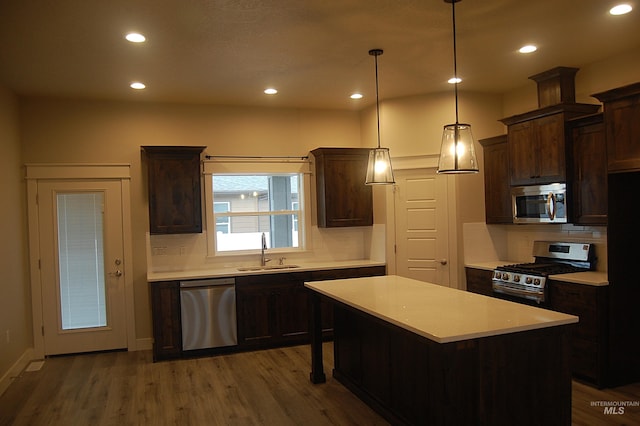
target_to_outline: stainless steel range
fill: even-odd
[[[494,270],[492,282],[493,292],[532,301],[539,304],[546,301],[548,297],[547,278],[551,275],[578,272],[592,270],[595,266],[594,244],[585,243],[538,241],[534,241],[533,250],[534,262],[501,266]]]

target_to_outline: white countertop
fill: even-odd
[[[283,273],[318,270],[337,269],[342,269],[358,267],[385,266],[385,262],[374,261],[370,260],[351,260],[348,261],[303,262],[303,263],[294,262],[300,267],[295,268],[281,269],[249,270],[241,270],[237,267],[229,267],[202,269],[194,269],[171,271],[147,271],[147,282],[169,281],[195,279],[226,277],[232,277],[246,275]]]
[[[550,275],[549,278],[553,280],[560,281],[596,286],[609,286],[608,276],[607,272],[589,271],[587,272],[581,272],[564,274]]]
[[[598,271],[589,271],[583,272],[550,275],[549,279],[560,281],[596,286],[605,286],[609,285],[607,273]],[[499,261],[476,262],[470,263],[466,263],[465,266],[471,268],[491,271],[501,266],[520,263],[522,262],[511,261],[507,261],[497,260]]]
[[[445,343],[569,324],[578,322],[578,317],[459,290],[392,275],[385,276],[311,282],[306,282],[305,286],[324,295],[439,343]]]
[[[498,260],[494,261],[477,262],[469,263],[465,263],[465,267],[492,271],[496,269],[497,267],[507,265],[519,263],[519,262],[513,261]]]

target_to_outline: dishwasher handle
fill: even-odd
[[[235,278],[232,277],[230,278],[206,279],[202,280],[198,280],[180,281],[180,288],[210,287],[223,286],[235,285]]]

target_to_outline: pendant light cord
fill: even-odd
[[[382,54],[382,50],[378,50],[373,53],[375,60],[375,70],[376,92],[376,103],[377,125],[377,132],[378,150],[380,147],[380,112],[378,88],[378,55]]]
[[[457,60],[456,30],[455,8],[455,4],[458,0],[451,1],[452,6],[453,38],[454,76],[454,85],[455,107],[455,120],[456,126],[459,122],[458,109],[458,93]]]

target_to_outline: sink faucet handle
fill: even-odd
[[[284,261],[286,260],[286,257],[280,257],[279,260],[279,265],[284,265]]]

